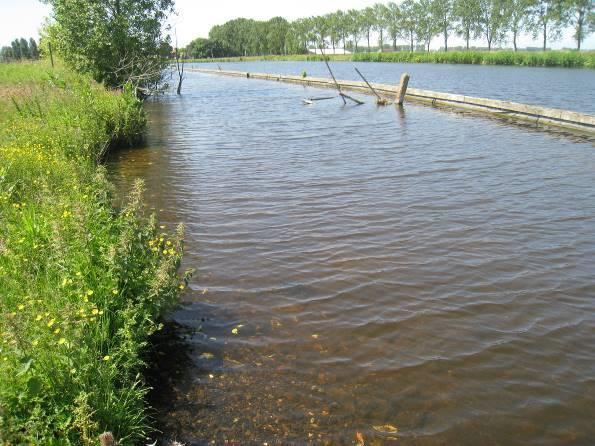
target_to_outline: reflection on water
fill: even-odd
[[[343,106],[337,99],[303,107],[300,99],[317,92],[296,85],[190,74],[182,97],[168,96],[147,105],[151,122],[147,148],[116,153],[110,165],[114,180],[125,190],[135,177],[146,178],[149,201],[167,225],[182,221],[187,224],[186,264],[200,271],[173,319],[182,327],[192,366],[179,364],[179,374],[163,397],[160,420],[167,433],[191,445],[234,440],[242,444],[353,444],[358,430],[369,444],[393,444],[393,435],[376,431],[373,426],[396,426],[399,445],[486,444],[589,444],[594,436],[595,398],[595,283],[593,278],[595,251],[595,157],[593,142],[412,104],[400,112],[391,107]]]

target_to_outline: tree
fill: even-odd
[[[197,59],[208,58],[213,58],[233,56],[232,51],[221,42],[213,39],[197,38],[190,42],[187,46],[184,52],[188,57]]]
[[[455,19],[458,23],[456,27],[456,31],[457,35],[464,38],[466,42],[466,49],[469,50],[469,45],[470,39],[478,37],[481,33],[481,29],[479,25],[481,14],[479,0],[454,0],[454,15]]]
[[[396,50],[397,46],[396,45],[397,39],[400,35],[402,31],[402,16],[401,11],[398,5],[394,2],[389,2],[387,6],[387,27],[388,33],[392,41],[393,46],[393,50],[397,51]]]
[[[20,38],[18,41],[18,46],[19,44],[20,50],[21,58],[30,59],[31,59],[31,54],[29,49],[28,42],[25,38]]]
[[[62,56],[67,63],[79,71],[90,73],[97,81],[102,82],[111,87],[121,87],[128,81],[140,86],[151,85],[162,80],[162,72],[169,54],[162,54],[162,49],[166,47],[170,40],[162,35],[163,23],[169,13],[173,12],[173,0],[43,0],[54,8],[51,15],[54,22],[48,29],[48,36],[53,46]]]
[[[362,29],[360,15],[361,17],[360,11],[354,9],[350,9],[347,13],[347,21],[349,30],[351,35],[353,39],[353,52],[357,52],[358,48],[358,43],[361,37]]]
[[[11,42],[11,45],[13,56],[17,60],[22,58],[21,46],[20,45],[19,39],[16,39]]]
[[[376,3],[373,7],[374,19],[373,30],[377,32],[379,36],[379,43],[380,51],[383,52],[384,42],[384,31],[388,26],[388,18],[389,12],[387,6],[381,3]]]
[[[333,55],[336,50],[336,46],[340,38],[338,25],[337,18],[335,13],[329,13],[323,17],[324,21],[325,21],[329,39],[333,50]]]
[[[488,44],[488,51],[490,51],[493,44],[499,42],[504,38],[505,32],[506,19],[504,5],[504,0],[479,0],[479,26]]]
[[[404,32],[410,43],[410,52],[414,52],[414,39],[416,35],[416,29],[417,25],[416,16],[416,4],[414,0],[406,0],[400,5],[402,20],[402,28]]]
[[[347,41],[347,37],[349,33],[349,21],[346,13],[341,10],[339,10],[335,13],[335,17],[337,32],[340,38],[343,43],[343,52],[345,55],[346,51]]]
[[[506,0],[505,5],[505,14],[507,26],[512,33],[514,51],[517,52],[517,38],[520,33],[526,30],[528,23],[527,18],[531,7],[533,3],[533,0]]]
[[[560,37],[562,28],[568,20],[568,12],[564,4],[564,0],[538,0],[531,6],[531,22],[530,27],[533,32],[533,37],[536,38],[541,33],[543,41],[543,51],[547,51],[547,39],[554,40]]]
[[[288,34],[288,40],[289,48],[292,53],[307,53],[307,46],[308,42],[307,37],[307,19],[299,19],[291,23]]]
[[[415,27],[415,33],[418,41],[422,41],[428,52],[430,51],[430,44],[433,37],[440,31],[433,19],[431,15],[431,0],[420,0],[413,5],[413,16],[416,24]]]
[[[593,4],[592,0],[570,0],[570,8],[569,13],[570,19],[570,23],[574,26],[575,30],[574,37],[577,43],[577,49],[580,50],[582,41],[592,32],[595,27],[595,13],[593,10]]]
[[[1,48],[0,53],[0,59],[3,61],[9,61],[15,58],[14,52],[12,47],[10,46],[5,46]]]
[[[370,42],[370,38],[371,32],[375,24],[375,16],[373,7],[368,7],[360,12],[359,17],[359,21],[360,27],[362,31],[367,37],[367,47],[369,53],[371,50]]]
[[[440,29],[444,39],[444,48],[445,52],[448,51],[448,39],[449,35],[452,30],[454,20],[455,20],[453,0],[432,0],[430,7],[433,23],[434,21],[436,27]]]
[[[287,35],[289,31],[289,24],[286,19],[279,17],[274,17],[267,22],[266,31],[267,31],[266,38],[268,42],[269,49],[272,54],[284,54],[286,51],[286,45]]]
[[[39,51],[37,43],[34,38],[30,38],[29,41],[29,45],[30,57],[33,59],[38,59],[39,57]]]

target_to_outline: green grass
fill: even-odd
[[[383,53],[371,52],[359,52],[352,55],[329,55],[329,59],[335,61],[346,61],[410,63],[441,63],[464,64],[507,65],[553,67],[595,68],[595,51],[521,51],[517,52],[505,50],[496,50],[492,51],[460,51],[438,52],[387,52]],[[262,56],[240,57],[213,59],[196,59],[189,62],[230,62],[253,61],[322,61],[322,55],[289,55],[287,56]]]
[[[97,436],[104,431],[112,431],[122,444],[138,444],[151,431],[146,400],[147,387],[142,377],[148,337],[159,328],[159,317],[176,303],[179,291],[186,281],[177,274],[182,249],[181,227],[171,237],[159,228],[153,217],[145,215],[141,184],[137,184],[126,206],[119,210],[113,208],[112,186],[106,179],[105,170],[98,162],[108,149],[138,140],[145,126],[145,116],[141,104],[131,92],[108,92],[87,78],[60,68],[53,70],[43,63],[0,64],[0,211],[0,444],[87,445],[98,444]]]

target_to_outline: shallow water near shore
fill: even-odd
[[[595,434],[595,287],[593,261],[595,257],[595,145],[591,139],[413,104],[402,109],[375,106],[369,96],[364,106],[343,106],[338,99],[304,107],[300,99],[329,92],[293,85],[189,73],[181,97],[169,95],[147,103],[150,125],[146,148],[116,152],[108,164],[112,178],[123,192],[137,176],[146,180],[148,200],[166,226],[182,221],[187,226],[185,265],[199,270],[180,307],[172,316],[181,344],[161,346],[162,364],[169,366],[158,400],[159,421],[167,436],[191,444],[306,444],[354,444],[356,432],[361,432],[367,444],[438,445],[590,444]],[[174,349],[188,357],[189,363],[170,353]]]

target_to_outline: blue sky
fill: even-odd
[[[324,14],[340,9],[361,8],[374,4],[377,0],[303,0],[299,1],[291,0],[250,0],[219,0],[215,2],[196,0],[176,0],[177,15],[171,18],[172,28],[176,29],[179,45],[184,45],[194,38],[199,36],[206,37],[211,27],[237,17],[244,17],[258,19],[266,19],[276,16],[282,16],[291,20],[305,16]],[[40,27],[50,11],[49,7],[38,0],[0,0],[0,46],[6,45],[16,37],[38,37]],[[548,44],[553,48],[576,47],[572,37],[572,31],[568,30],[561,40]],[[539,39],[533,40],[530,36],[524,35],[519,40],[519,47],[540,46]],[[584,49],[595,49],[595,35],[591,34],[583,43]],[[449,46],[463,45],[463,41],[453,36],[449,41]],[[432,48],[437,49],[442,45],[442,39],[438,36],[432,43]],[[477,45],[485,45],[484,41],[478,40],[471,43]]]

